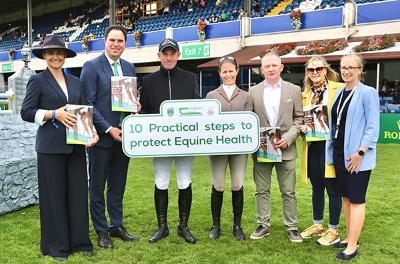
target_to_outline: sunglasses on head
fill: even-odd
[[[236,66],[237,64],[237,63],[234,57],[230,56],[226,56],[222,57],[219,61],[219,65],[220,64],[224,61],[226,60],[233,61]]]
[[[326,67],[318,67],[314,68],[307,68],[307,72],[310,73],[315,73],[315,72],[319,73]]]

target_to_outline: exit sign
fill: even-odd
[[[210,44],[199,44],[195,45],[191,45],[183,46],[182,49],[182,58],[185,59],[201,58],[205,58],[210,57]]]
[[[1,68],[1,72],[5,73],[9,72],[13,72],[14,71],[13,64],[14,63],[6,63],[2,64]]]

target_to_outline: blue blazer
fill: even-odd
[[[96,58],[86,62],[83,66],[80,78],[83,88],[85,100],[85,104],[94,106],[94,112],[93,121],[100,139],[96,146],[105,147],[111,147],[114,142],[111,136],[105,133],[105,132],[110,126],[117,127],[119,126],[120,118],[120,112],[111,111],[111,78],[114,74],[105,54],[104,53]],[[122,70],[124,76],[136,76],[134,65],[125,60],[121,59],[120,61]]]
[[[32,76],[28,82],[26,94],[21,109],[21,116],[24,121],[34,122],[35,116],[38,109],[51,110],[55,110],[67,104],[83,104],[83,97],[81,93],[81,84],[78,78],[72,75],[64,73],[68,92],[68,102],[64,93],[51,73],[47,68],[46,70],[36,75]],[[58,125],[58,130],[50,120],[38,128],[35,148],[37,152],[51,154],[65,154],[72,153],[73,150],[84,151],[84,146],[70,145],[66,145],[66,129],[64,125],[56,120],[56,124]]]
[[[379,135],[379,120],[380,116],[379,107],[379,97],[376,89],[365,85],[360,82],[357,87],[349,106],[345,126],[344,152],[345,164],[347,166],[349,162],[345,159],[358,151],[360,146],[368,147],[369,149],[365,154],[361,161],[360,167],[360,171],[373,170],[376,165],[376,145]],[[333,164],[333,140],[328,140],[326,146],[326,162],[329,164]],[[329,120],[330,124],[331,139],[335,133],[335,127],[332,123],[332,112]],[[346,88],[343,88],[337,91],[334,101],[335,104],[341,92]]]

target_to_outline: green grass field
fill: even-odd
[[[147,240],[153,233],[157,226],[153,198],[154,181],[151,159],[139,159],[131,161],[124,203],[125,225],[130,232],[140,236],[139,242],[127,243],[114,239],[115,248],[111,250],[100,249],[95,245],[94,256],[79,254],[71,255],[66,263],[237,263],[338,263],[334,256],[338,251],[330,247],[317,246],[314,239],[308,240],[301,244],[291,243],[287,238],[282,221],[281,197],[275,176],[271,193],[271,233],[269,237],[256,241],[249,240],[242,242],[236,241],[231,233],[232,215],[230,184],[225,192],[222,216],[222,237],[216,241],[208,239],[207,234],[211,224],[210,197],[211,182],[209,166],[207,157],[197,157],[195,161],[193,175],[193,203],[190,224],[191,231],[198,238],[198,243],[190,246],[177,236],[176,229],[178,220],[177,197],[177,190],[175,178],[171,178],[169,213],[170,236],[158,243],[150,245]],[[379,144],[378,149],[378,167],[373,171],[367,195],[367,215],[361,238],[360,256],[353,262],[360,263],[400,263],[400,229],[398,225],[400,221],[400,163],[399,159],[400,145],[387,145]],[[40,232],[39,227],[39,209],[37,205],[9,214],[0,216],[0,263],[56,263],[52,258],[42,256],[39,249]],[[252,162],[249,158],[245,186],[245,202],[242,225],[247,236],[256,228],[255,215],[254,183],[252,177]],[[312,224],[311,199],[311,186],[300,181],[300,159],[298,159],[298,179],[297,190],[299,229],[302,230]],[[90,233],[93,244],[96,245],[96,234],[91,226]],[[340,234],[344,236],[343,225],[340,229]],[[341,224],[345,223],[342,215]],[[328,219],[327,209],[325,215]]]

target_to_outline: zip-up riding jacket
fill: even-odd
[[[195,74],[181,69],[176,66],[172,69],[168,70],[161,66],[159,71],[144,77],[142,85],[140,100],[142,107],[141,113],[146,114],[152,114],[159,113],[161,103],[166,100],[189,99],[199,99],[199,86]]]

